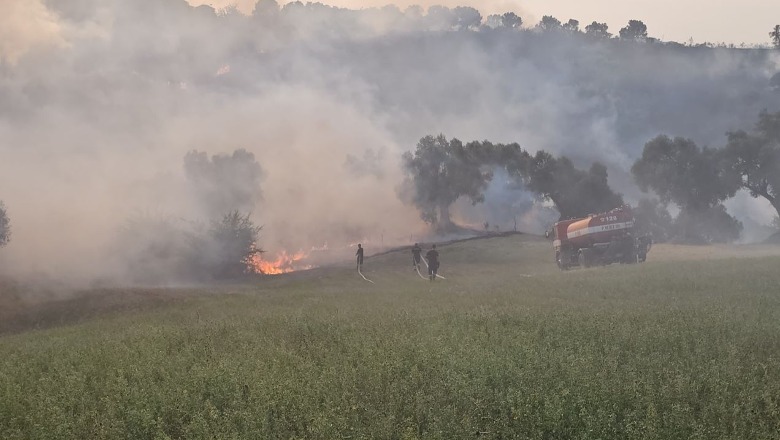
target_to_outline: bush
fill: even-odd
[[[142,216],[129,220],[120,231],[114,250],[124,273],[133,281],[145,284],[155,284],[171,282],[196,282],[239,277],[250,271],[247,262],[252,254],[259,252],[256,244],[261,227],[254,225],[248,214],[244,215],[234,210],[218,221],[212,221],[209,228],[200,223],[160,217]]]
[[[727,213],[724,205],[716,205],[709,209],[697,210],[685,209],[681,211],[675,220],[673,228],[674,232],[674,241],[684,243],[696,244],[729,243],[739,239],[743,226],[739,221]]]
[[[232,278],[246,274],[249,270],[247,262],[253,254],[261,252],[256,245],[262,226],[255,226],[248,214],[242,215],[237,210],[223,216],[222,221],[212,221],[208,236],[210,271],[214,278]]]

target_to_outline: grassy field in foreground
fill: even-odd
[[[366,259],[365,274],[377,283],[372,285],[359,278],[350,265],[265,280],[252,285],[233,286],[144,309],[111,314],[60,327],[0,337],[0,439],[124,438],[401,439],[680,439],[703,438],[760,439],[780,438],[780,255],[774,248],[684,248],[658,245],[645,264],[559,272],[552,261],[550,243],[526,235],[464,242],[441,247],[443,280],[431,283],[418,278],[405,251]]]

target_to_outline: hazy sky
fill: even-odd
[[[321,0],[322,3],[355,9],[380,6],[392,3],[402,8],[412,4],[430,5],[437,4],[451,7],[468,5],[478,9],[485,15],[497,12],[514,11],[520,14],[527,23],[535,23],[544,15],[552,15],[562,20],[578,19],[583,26],[593,21],[606,22],[614,34],[631,19],[643,20],[648,27],[649,35],[668,41],[687,42],[691,37],[696,42],[706,42],[747,43],[752,44],[769,42],[768,34],[775,24],[780,24],[780,1],[772,0],[678,0],[493,0]],[[256,0],[188,0],[193,4],[211,4],[214,8],[236,3],[243,11],[251,11]],[[284,0],[277,0],[281,5],[288,2]]]

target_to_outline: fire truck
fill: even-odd
[[[652,244],[651,236],[636,234],[633,215],[630,206],[625,205],[604,213],[590,215],[583,218],[565,220],[557,222],[552,228],[555,259],[560,269],[565,270],[575,266],[587,267],[617,263],[622,263],[626,264],[644,262]]]

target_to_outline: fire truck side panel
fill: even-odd
[[[633,229],[633,217],[630,212],[614,210],[608,213],[591,216],[571,223],[567,228],[567,238],[572,246],[577,247],[589,247],[599,243],[608,243],[616,238],[624,235]]]
[[[556,261],[561,269],[566,269],[572,266],[582,266],[587,267],[600,264],[609,264],[617,262],[626,263],[643,262],[652,242],[649,237],[634,237],[634,218],[629,206],[622,206],[608,212],[589,216],[585,218],[566,220],[554,224],[555,238],[554,246]]]

